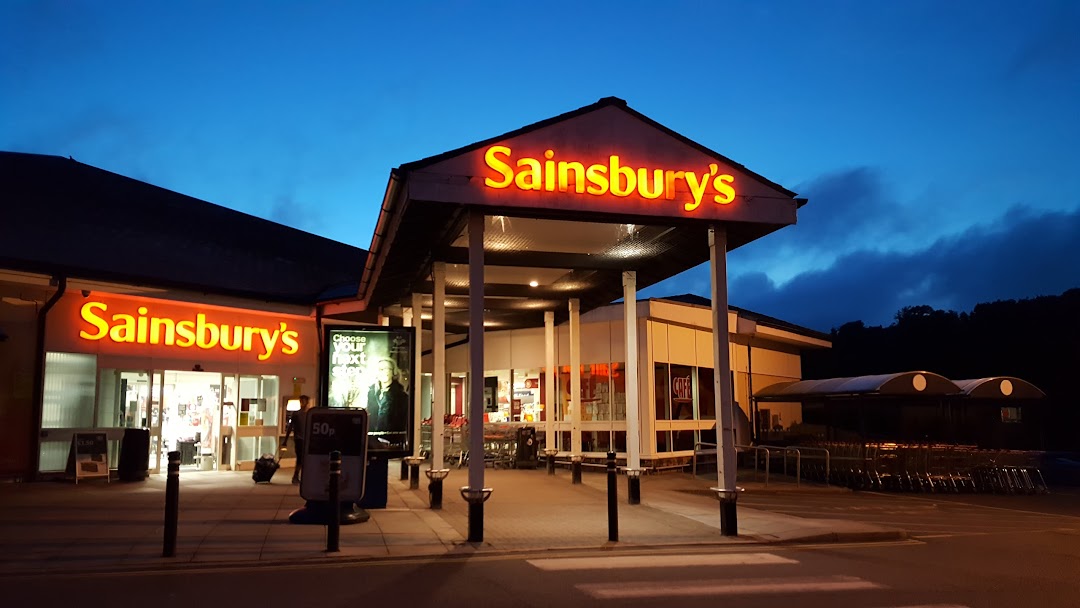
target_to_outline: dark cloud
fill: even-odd
[[[872,325],[887,325],[902,306],[927,304],[940,309],[967,311],[980,302],[1058,294],[1080,283],[1080,206],[1070,212],[1038,212],[1015,206],[991,224],[976,226],[941,239],[923,249],[911,252],[882,252],[863,250],[843,255],[825,270],[806,272],[779,286],[761,272],[754,272],[733,276],[729,281],[730,303],[825,332],[848,321],[860,320]],[[682,292],[677,287],[707,283],[708,269],[706,264],[647,290],[654,295]],[[695,293],[708,296],[708,288]]]
[[[883,247],[898,246],[921,234],[927,222],[932,222],[936,209],[903,205],[889,196],[890,188],[879,168],[863,166],[834,172],[797,186],[795,190],[810,202],[799,211],[798,226],[781,230],[768,238],[743,247],[731,253],[731,264],[736,267],[776,268],[796,258],[804,260],[804,266],[817,266],[816,260],[832,261],[836,256],[863,248],[868,241]]]

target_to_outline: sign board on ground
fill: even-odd
[[[108,443],[106,433],[102,432],[76,432],[72,437],[68,460],[67,473],[74,476],[77,484],[80,479],[98,477],[109,478],[108,451]]]
[[[368,411],[361,409],[350,410],[323,408],[315,408],[308,411],[304,433],[305,440],[300,493],[305,500],[320,501],[329,501],[329,456],[332,451],[339,451],[342,457],[341,476],[339,482],[339,499],[343,502],[356,502],[362,498],[367,457]]]

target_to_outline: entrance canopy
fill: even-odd
[[[621,271],[636,270],[639,289],[709,261],[708,227],[722,224],[729,251],[796,221],[796,209],[805,202],[786,189],[638,113],[616,98],[605,98],[592,105],[446,153],[404,165],[392,170],[358,294],[363,308],[396,317],[412,293],[424,294],[423,307],[431,306],[433,262],[446,262],[446,329],[459,332],[468,326],[468,215],[478,211],[484,214],[484,324],[494,330],[542,326],[544,311],[555,311],[559,323],[567,318],[566,301],[577,298],[582,313],[623,297]]]

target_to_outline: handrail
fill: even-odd
[[[765,485],[768,486],[771,460],[771,450],[780,449],[773,446],[762,446],[742,445],[736,444],[734,447],[738,449],[744,449],[755,450],[755,475],[757,471],[757,451],[765,451]],[[692,473],[696,478],[697,462],[697,458],[699,451],[699,446],[712,446],[713,450],[700,451],[700,453],[716,453],[717,444],[706,442],[696,442],[694,448],[694,452],[692,462]]]
[[[694,453],[692,459],[692,473],[694,477],[696,477],[697,463],[697,458],[699,451],[699,446],[712,446],[713,450],[711,450],[712,453],[716,453],[717,444],[713,443],[703,442],[696,442],[694,448]],[[709,451],[705,451],[704,453],[709,453]]]
[[[746,449],[755,450],[755,476],[757,472],[757,452],[763,450],[765,453],[765,478],[764,485],[767,487],[769,483],[770,470],[771,466],[771,449],[776,449],[775,447],[765,446],[742,445],[736,444],[734,447],[738,449]]]
[[[824,481],[826,486],[829,485],[831,466],[831,456],[830,451],[826,448],[810,446],[792,446],[804,451],[819,451],[824,452],[825,467],[824,476]]]

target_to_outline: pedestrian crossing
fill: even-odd
[[[612,600],[612,606],[620,602],[669,598],[723,598],[729,601],[741,596],[749,597],[775,595],[850,592],[881,592],[882,597],[890,593],[889,585],[855,576],[834,574],[810,576],[791,574],[790,567],[800,565],[799,560],[769,552],[733,552],[710,554],[611,555],[600,556],[532,559],[526,563],[539,570],[573,578],[573,573],[580,573],[580,578],[588,578],[588,573],[611,571],[672,568],[673,575],[656,580],[583,581],[572,584],[576,590],[595,600]],[[687,568],[728,568],[735,577],[718,574],[707,579],[679,579],[677,568],[685,572]],[[865,603],[866,608],[970,608],[966,605],[950,603],[911,604]],[[762,568],[761,574],[773,575],[750,577],[740,576],[746,572],[745,568]],[[775,569],[787,565],[786,574]],[[849,604],[849,608],[856,608],[862,604]]]

